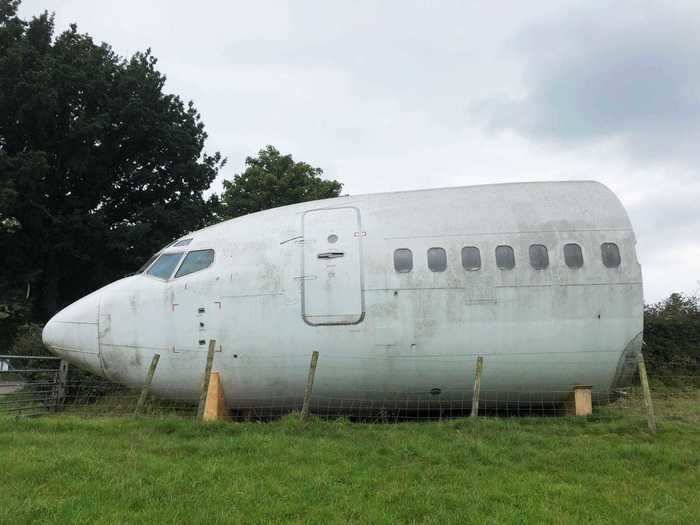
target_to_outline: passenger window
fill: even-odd
[[[496,247],[495,253],[496,259],[496,263],[499,269],[506,270],[512,270],[515,266],[514,252],[512,247],[505,245],[501,245]]]
[[[411,249],[401,248],[394,251],[394,265],[396,272],[401,273],[407,273],[411,271],[413,267],[413,261]]]
[[[549,264],[548,253],[546,246],[539,244],[534,244],[529,246],[529,253],[530,263],[533,268],[537,270],[541,270],[547,268]]]
[[[620,266],[621,260],[618,246],[614,243],[602,243],[601,246],[601,254],[603,263],[606,267],[610,268],[614,268]]]
[[[437,247],[433,247],[428,250],[427,255],[427,260],[429,269],[434,272],[445,272],[447,265],[447,261],[446,252],[443,248]]]
[[[192,251],[187,254],[175,276],[176,278],[202,270],[210,266],[214,258],[214,251],[210,249],[202,250]]]
[[[472,246],[463,247],[461,252],[462,260],[462,264],[465,269],[471,271],[479,270],[481,267],[481,261],[480,252],[479,248]]]
[[[182,256],[182,253],[172,253],[170,254],[164,254],[160,256],[147,272],[147,274],[163,279],[169,279],[172,273],[177,266]]]
[[[580,245],[574,243],[564,244],[564,252],[565,264],[570,268],[579,268],[583,266],[583,261],[582,250]]]

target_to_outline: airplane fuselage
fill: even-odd
[[[417,403],[462,399],[472,386],[476,356],[484,356],[483,390],[504,399],[512,393],[562,399],[574,384],[593,385],[594,392],[605,393],[624,383],[634,369],[642,338],[642,282],[631,224],[620,202],[610,190],[595,182],[556,182],[480,186],[345,197],[288,206],[244,216],[193,233],[161,251],[158,259],[141,273],[110,284],[57,313],[44,330],[46,346],[77,365],[126,385],[141,385],[154,353],[161,355],[152,390],[158,397],[197,399],[209,340],[216,339],[214,369],[221,372],[228,406],[252,406],[274,399],[299,398],[303,393],[311,351],[320,352],[314,395],[330,400],[373,400],[409,398]]]

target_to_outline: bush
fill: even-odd
[[[18,328],[16,335],[10,349],[9,355],[36,356],[51,355],[44,346],[42,340],[42,325],[33,323],[26,323]]]
[[[700,301],[698,297],[675,293],[662,302],[645,306],[644,321],[645,359],[650,372],[662,375],[700,375]]]

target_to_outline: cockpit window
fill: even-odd
[[[139,270],[135,273],[140,274],[138,273],[143,273],[152,263],[157,257],[159,253],[157,253],[153,255],[139,268]]]
[[[182,252],[179,253],[174,253],[162,254],[152,266],[148,269],[147,274],[163,279],[169,279],[182,257]]]
[[[135,273],[136,274],[142,273],[146,271],[149,267],[158,257],[163,251],[170,247],[174,246],[177,241],[172,241],[164,246],[148,259]]]
[[[214,250],[208,249],[204,250],[191,251],[187,254],[175,276],[176,278],[202,270],[210,266],[214,258]]]
[[[193,239],[189,238],[187,239],[183,239],[178,241],[174,243],[173,247],[177,247],[186,246],[190,244],[192,240]]]

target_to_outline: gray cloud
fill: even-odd
[[[700,8],[691,5],[670,7],[663,10],[645,3],[616,3],[614,8],[568,12],[550,21],[531,25],[512,40],[507,49],[521,61],[524,93],[490,99],[476,106],[477,112],[494,129],[510,128],[529,138],[571,145],[604,140],[617,140],[633,159],[696,162],[700,159],[700,36],[697,29],[700,22]]]

